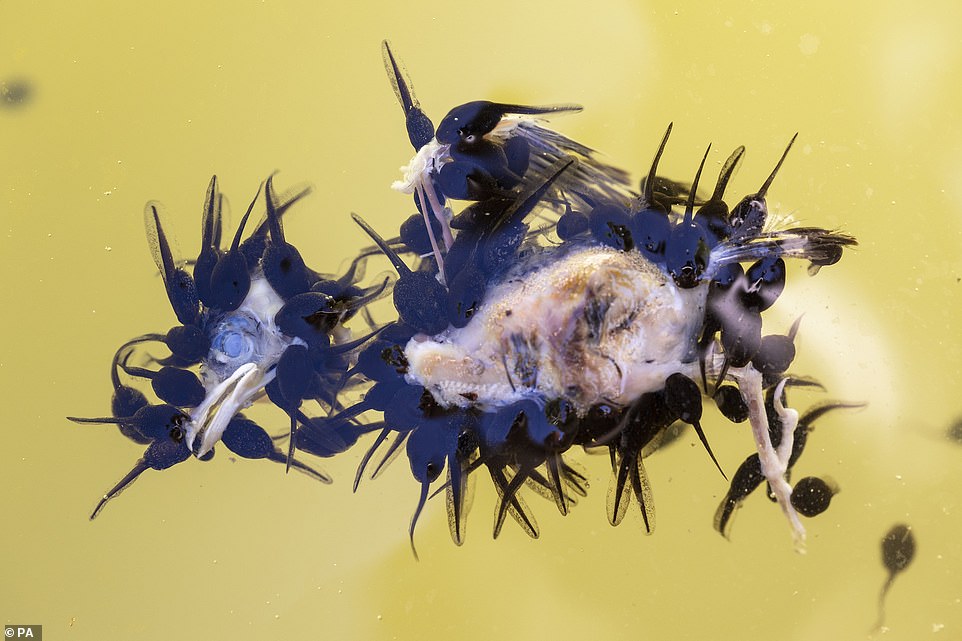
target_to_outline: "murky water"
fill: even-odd
[[[911,524],[918,543],[916,558],[888,590],[885,639],[962,638],[962,446],[944,434],[962,416],[959,320],[962,310],[962,128],[959,124],[962,12],[954,4],[774,7],[762,2],[713,9],[606,0],[592,3],[394,3],[356,8],[308,3],[238,3],[215,10],[175,2],[150,10],[128,3],[0,4],[0,82],[6,82],[0,117],[4,153],[0,165],[0,278],[6,303],[0,366],[5,411],[0,446],[0,617],[7,623],[43,624],[47,639],[276,638],[562,638],[839,639],[869,637],[885,579],[879,542],[894,523]],[[606,524],[607,459],[582,456],[593,476],[589,497],[564,519],[547,503],[533,503],[543,534],[534,542],[511,523],[496,542],[489,536],[495,493],[480,483],[464,547],[450,543],[442,504],[429,505],[419,528],[420,563],[411,558],[406,529],[418,492],[403,461],[353,495],[350,484],[362,448],[322,466],[337,479],[328,487],[269,463],[219,457],[147,474],[91,524],[88,512],[143,452],[107,427],[69,424],[64,416],[109,413],[109,358],[122,340],[174,324],[144,238],[142,212],[148,198],[165,202],[185,254],[196,254],[204,189],[216,172],[238,218],[261,179],[277,168],[282,187],[309,180],[317,189],[287,220],[287,234],[312,264],[334,271],[365,239],[347,215],[355,210],[383,229],[409,213],[410,201],[387,188],[410,153],[400,112],[383,71],[379,45],[386,36],[407,64],[423,107],[437,119],[452,106],[478,97],[525,103],[579,102],[586,110],[553,125],[639,174],[646,169],[666,123],[676,124],[662,167],[665,174],[689,180],[707,141],[716,144],[709,175],[739,143],[749,148],[733,190],[754,191],[796,130],[800,139],[771,191],[770,206],[802,223],[842,229],[858,237],[861,246],[812,280],[797,266],[767,326],[784,327],[804,312],[795,371],[819,377],[828,392],[794,396],[801,408],[825,398],[868,402],[861,412],[837,412],[820,421],[796,473],[831,476],[841,489],[828,512],[809,522],[808,554],[795,554],[781,514],[761,496],[752,496],[738,515],[730,542],[712,530],[712,515],[727,487],[691,435],[647,461],[658,512],[657,532],[646,537],[637,514],[615,530]],[[713,418],[705,421],[717,457],[731,471],[753,448],[748,430]]]

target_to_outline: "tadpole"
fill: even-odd
[[[884,604],[886,596],[896,576],[904,571],[911,563],[914,558],[916,550],[916,544],[911,526],[903,524],[896,524],[886,533],[881,542],[882,563],[889,574],[882,588],[879,598],[879,617],[874,629],[876,631],[881,630],[884,623]]]

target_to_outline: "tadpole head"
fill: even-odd
[[[581,106],[568,104],[541,106],[533,106],[514,104],[495,103],[488,101],[474,101],[452,108],[437,127],[436,139],[443,144],[453,144],[460,143],[470,145],[480,142],[482,137],[494,130],[503,117],[510,114],[535,116],[552,113],[559,113],[580,111]]]
[[[437,479],[445,468],[445,463],[448,452],[444,442],[442,430],[435,424],[429,423],[415,429],[407,439],[406,448],[412,474],[416,480],[422,483],[431,483]]]
[[[622,251],[631,251],[635,246],[631,231],[632,219],[624,208],[610,204],[604,204],[593,208],[589,215],[589,223],[592,234],[598,242]]]
[[[911,525],[897,524],[886,533],[881,542],[881,548],[883,565],[893,576],[905,570],[914,558],[916,550],[916,544]]]
[[[837,493],[837,488],[827,481],[817,477],[805,477],[796,483],[791,494],[791,505],[801,514],[810,518],[818,515],[827,510],[831,502],[833,495]]]
[[[384,40],[382,44],[382,54],[389,79],[395,94],[405,113],[406,126],[410,142],[415,149],[419,150],[431,141],[434,136],[434,127],[432,121],[422,109],[413,91],[413,87],[406,70],[396,58],[388,41]]]
[[[395,285],[393,296],[395,306],[402,321],[426,334],[437,334],[447,328],[449,323],[448,310],[448,292],[433,275],[419,270],[402,276]]]
[[[462,327],[466,326],[480,306],[483,299],[487,284],[484,273],[473,265],[468,265],[458,273],[456,277],[451,281],[450,290],[448,298],[448,314],[452,327]]]
[[[454,144],[462,141],[470,144],[480,140],[484,135],[492,131],[505,114],[504,106],[490,101],[473,101],[454,108],[447,114],[438,126],[436,134],[438,141],[444,144]]]
[[[697,287],[710,259],[710,250],[705,233],[699,224],[694,222],[688,223],[682,222],[675,226],[672,230],[665,247],[665,257],[668,271],[678,287],[686,289]]]

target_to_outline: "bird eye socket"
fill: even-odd
[[[250,361],[255,349],[257,322],[245,313],[235,313],[228,315],[216,325],[211,338],[211,360],[236,367]]]

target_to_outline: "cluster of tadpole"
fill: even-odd
[[[735,507],[764,482],[800,535],[797,512],[810,517],[827,508],[833,489],[813,476],[790,487],[787,481],[816,418],[844,404],[828,402],[801,416],[786,407],[786,388],[817,383],[790,373],[798,322],[785,334],[764,334],[761,319],[786,287],[786,258],[806,259],[810,273],[838,261],[852,237],[816,227],[778,228],[770,222],[765,197],[785,154],[759,189],[728,207],[724,192],[745,150],[741,146],[725,161],[710,198],[696,195],[706,154],[690,186],[656,175],[670,126],[637,193],[624,172],[598,160],[592,150],[543,126],[544,116],[579,110],[571,105],[537,107],[477,101],[453,108],[436,128],[415,99],[408,79],[385,42],[385,62],[416,153],[395,189],[412,194],[416,209],[387,240],[357,215],[353,218],[376,245],[362,250],[342,277],[314,272],[285,238],[280,218],[306,191],[279,200],[267,179],[264,220],[242,241],[252,202],[227,250],[221,244],[221,197],[213,179],[204,208],[202,247],[190,274],[166,241],[159,205],[148,204],[146,221],[150,244],[179,324],[165,334],[148,334],[124,343],[114,356],[112,417],[71,420],[117,424],[126,437],[149,446],[141,461],[101,501],[94,513],[146,469],[165,469],[190,457],[209,458],[218,439],[239,456],[274,460],[327,481],[327,477],[295,458],[298,451],[326,458],[347,450],[365,433],[376,433],[358,468],[354,488],[369,468],[375,475],[402,450],[421,489],[409,534],[432,492],[445,494],[452,538],[462,543],[474,477],[484,470],[499,496],[493,530],[497,537],[509,514],[533,538],[540,532],[521,490],[527,489],[554,502],[563,515],[588,490],[588,478],[567,454],[572,447],[608,449],[612,470],[607,519],[617,526],[635,499],[649,533],[654,526],[654,507],[644,459],[680,432],[675,426],[690,424],[719,470],[701,423],[706,396],[730,422],[750,421],[757,449],[738,469],[716,516],[715,527],[727,537]],[[570,265],[574,273],[588,252],[606,262],[627,258],[638,280],[679,293],[681,326],[694,328],[653,369],[656,383],[625,399],[625,383],[588,398],[579,385],[552,386],[545,362],[575,350],[574,345],[548,346],[524,332],[507,332],[487,324],[478,331],[499,344],[500,363],[477,362],[478,369],[504,369],[498,385],[451,376],[439,381],[412,367],[412,350],[429,342],[445,349],[503,297],[507,284],[540,278],[549,265]],[[545,292],[584,299],[575,316],[566,319],[578,348],[607,357],[619,377],[626,378],[617,356],[604,354],[614,334],[645,323],[641,336],[669,333],[673,328],[633,313],[614,321],[611,298],[584,292]],[[289,429],[272,436],[240,412],[264,395],[289,417]],[[362,287],[365,263],[379,252],[389,260],[398,276]],[[366,308],[390,293],[396,318],[379,324]],[[121,379],[121,375],[149,379],[159,405]],[[366,322],[365,335],[355,336],[343,324],[358,315]],[[144,350],[158,342],[171,353],[160,358]],[[455,215],[453,201],[469,203]],[[631,365],[644,373],[648,361]],[[288,438],[286,453],[275,443]]]
[[[372,337],[339,341],[349,334],[342,324],[388,289],[388,280],[364,289],[356,284],[363,276],[364,256],[359,257],[341,278],[309,269],[297,249],[284,237],[282,218],[290,207],[310,192],[305,188],[280,199],[274,192],[272,176],[264,184],[265,215],[246,239],[244,233],[261,191],[250,204],[228,246],[222,242],[224,200],[214,176],[209,185],[203,211],[201,249],[191,267],[179,257],[164,228],[164,209],[159,203],[149,202],[144,213],[148,242],[178,324],[166,332],[145,334],[125,342],[115,353],[111,366],[113,392],[110,417],[69,419],[79,423],[116,424],[125,437],[148,448],[129,473],[104,495],[90,516],[95,518],[105,505],[148,469],[165,470],[194,456],[202,460],[211,460],[217,440],[240,457],[276,461],[328,484],[331,480],[326,474],[293,458],[293,446],[323,457],[347,450],[362,433],[362,429],[333,429],[325,422],[322,427],[300,409],[304,400],[316,401],[327,415],[335,407],[342,380],[355,359],[352,352]],[[290,417],[288,452],[277,449],[274,436],[240,412],[264,395]],[[139,387],[131,384],[135,379],[146,379],[160,403],[152,403]],[[135,357],[148,366],[131,365]]]

